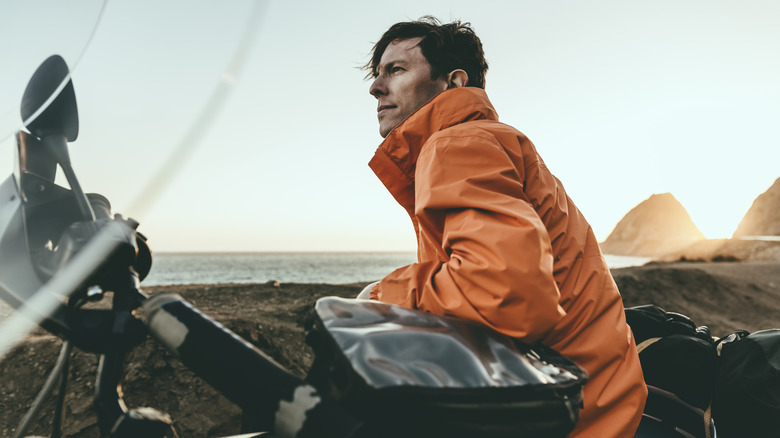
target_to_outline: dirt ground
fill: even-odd
[[[652,304],[690,316],[698,325],[708,325],[717,337],[738,329],[753,331],[780,326],[780,262],[724,262],[720,263],[679,263],[657,264],[613,270],[613,275],[620,288],[626,306]],[[354,297],[364,285],[270,284],[162,286],[145,289],[147,293],[176,292],[198,308],[262,349],[297,376],[304,376],[312,360],[312,353],[304,341],[303,321],[314,301],[321,296]],[[150,340],[133,350],[128,358],[123,386],[126,404],[131,407],[151,406],[171,414],[181,437],[217,437],[240,433],[240,410],[190,371],[164,349]],[[0,363],[0,437],[9,437],[42,384],[58,353],[60,340],[42,332],[37,332]],[[66,436],[76,438],[98,437],[91,401],[97,358],[92,354],[78,352],[73,355],[66,401],[67,407]],[[47,435],[53,406],[51,402],[42,412],[31,434]]]
[[[666,310],[681,313],[688,316],[698,325],[707,325],[714,336],[721,337],[740,329],[751,331],[780,327],[780,261],[758,261],[753,262],[698,262],[652,263],[644,266],[612,270],[613,276],[621,292],[626,307],[648,304],[653,304]]]

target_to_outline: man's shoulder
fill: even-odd
[[[463,122],[443,129],[431,135],[426,143],[433,144],[443,141],[449,142],[464,143],[480,139],[493,143],[499,144],[503,144],[508,141],[521,143],[526,140],[525,135],[517,129],[510,125],[505,124],[496,120],[490,120],[480,119]]]

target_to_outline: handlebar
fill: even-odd
[[[275,431],[279,437],[290,438],[341,438],[356,437],[363,434],[363,425],[331,401],[321,398],[316,389],[292,375],[273,359],[217,322],[202,313],[177,294],[160,294],[148,299],[143,305],[150,333],[188,367],[231,400],[252,415],[256,426]]]

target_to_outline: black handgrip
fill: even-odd
[[[143,306],[150,332],[159,342],[179,357],[185,365],[233,402],[254,415],[253,422],[273,429],[278,436],[291,438],[322,437],[344,438],[353,436],[359,425],[357,421],[333,403],[322,399],[314,388],[292,375],[273,359],[240,337],[202,313],[176,294],[159,294],[147,300]]]

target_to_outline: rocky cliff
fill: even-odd
[[[704,240],[705,236],[698,229],[683,206],[669,193],[653,195],[635,207],[624,216],[601,246],[603,252],[609,254],[648,257],[658,257],[681,249],[697,241]]]
[[[746,236],[780,236],[780,178],[778,178],[770,188],[762,194],[757,197],[733,234],[733,238],[738,238]]]

